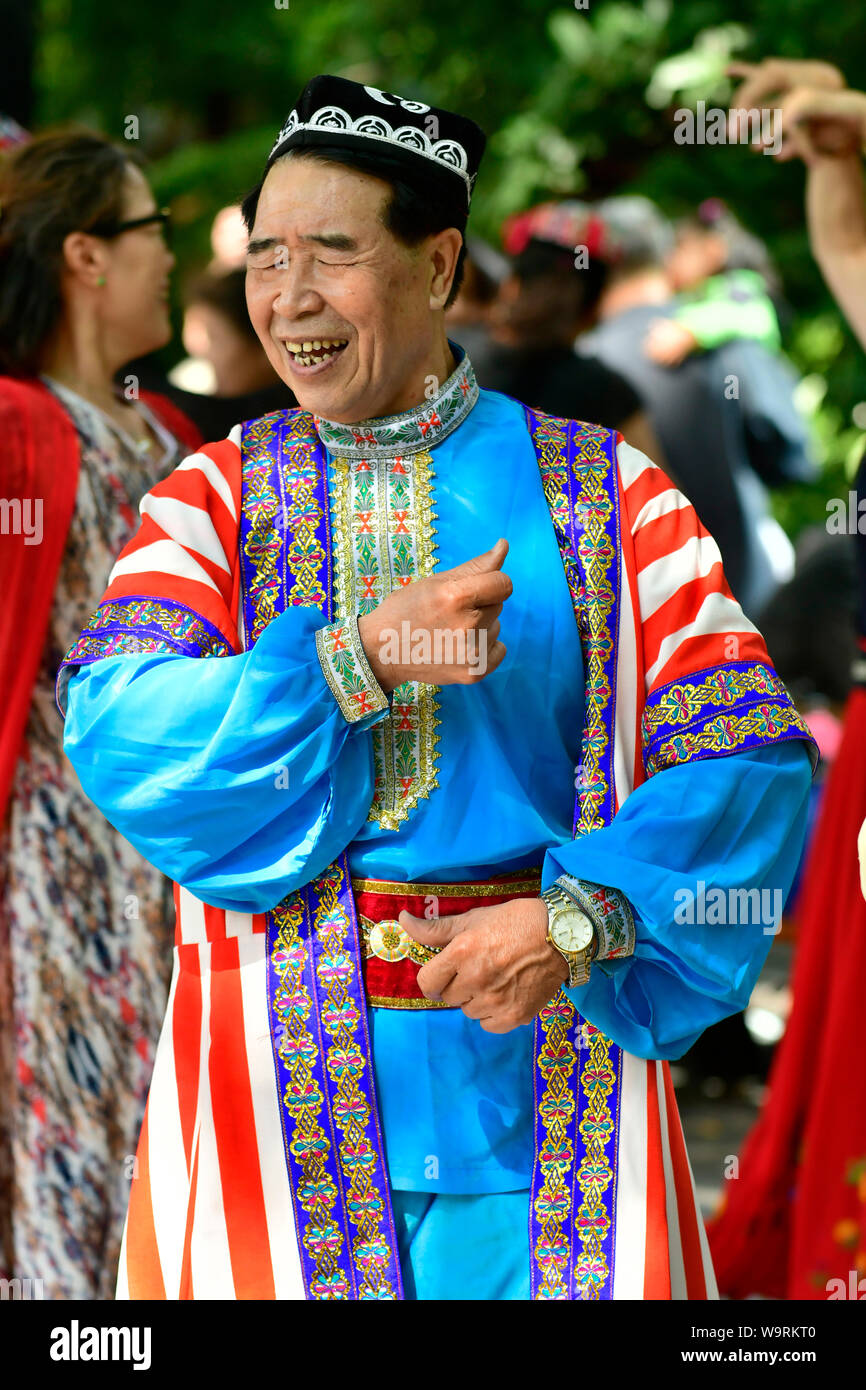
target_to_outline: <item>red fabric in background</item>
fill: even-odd
[[[55,397],[39,380],[0,377],[0,499],[42,499],[42,539],[40,545],[26,545],[24,535],[0,534],[0,734],[0,826],[3,822],[42,652],[56,584],[75,503],[80,459],[78,435],[70,417]],[[169,400],[149,392],[141,397],[183,447],[193,453],[202,442],[197,430]]]
[[[42,500],[42,544],[26,545],[24,535],[0,534],[0,690],[0,826],[4,818],[39,665],[56,582],[74,506],[79,468],[78,438],[71,419],[41,382],[0,377],[0,498]]]
[[[149,391],[140,391],[140,398],[157,416],[161,423],[175,438],[182,447],[190,453],[196,452],[204,441],[198,429],[168,397]]]
[[[850,1272],[866,1278],[866,906],[860,884],[856,837],[866,816],[866,690],[856,688],[847,705],[841,744],[824,792],[824,800],[804,878],[794,972],[792,1013],[773,1062],[765,1104],[740,1156],[738,1177],[726,1180],[724,1208],[709,1225],[708,1232],[720,1292],[734,1299],[759,1294],[773,1298],[827,1300],[830,1279],[840,1279],[850,1288]]]

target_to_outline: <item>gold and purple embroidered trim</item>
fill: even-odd
[[[535,1147],[530,1216],[531,1298],[541,1300],[599,1300],[613,1297],[617,1167],[617,1127],[622,1068],[622,1049],[580,1017],[568,994],[562,989],[540,1013],[535,1026]],[[599,427],[560,420],[527,410],[527,417],[578,623],[585,667],[585,702],[580,775],[577,780],[573,835],[581,835],[609,824],[616,810],[614,775],[615,656],[619,617],[620,547],[615,433]]]
[[[390,1191],[375,1096],[363,984],[360,975],[358,930],[346,855],[267,915],[268,1003],[285,1150],[291,1184],[297,1236],[306,1294],[311,1301],[398,1300],[403,1296],[396,1235],[391,1212]]]
[[[642,722],[643,760],[648,777],[670,766],[795,739],[807,740],[814,769],[818,757],[817,745],[775,670],[755,662],[735,662],[690,673],[687,679],[671,682],[648,695]]]
[[[316,453],[318,442],[312,428],[312,417],[306,412],[295,410],[276,413],[245,424],[242,433],[242,508],[240,534],[244,629],[247,647],[253,644],[274,616],[286,606],[324,607],[326,596],[320,576],[330,545],[327,505],[322,496]]]
[[[141,596],[132,596],[101,603],[66,654],[58,671],[56,686],[56,701],[61,713],[65,715],[67,685],[75,668],[115,655],[133,655],[143,653],[162,653],[198,657],[233,655],[233,648],[220,631],[200,615],[178,603]]]

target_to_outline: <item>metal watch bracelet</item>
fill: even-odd
[[[563,874],[556,879],[552,887],[557,887],[585,912],[593,924],[597,942],[597,948],[593,962],[623,958],[634,954],[635,930],[633,913],[628,899],[619,891],[585,880],[579,880]]]

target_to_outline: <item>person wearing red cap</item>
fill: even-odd
[[[472,354],[480,385],[515,397],[542,411],[569,418],[589,419],[620,431],[628,442],[664,465],[663,455],[636,392],[615,368],[598,360],[575,355],[574,340],[593,325],[608,270],[598,253],[600,225],[586,205],[578,202],[550,202],[509,218],[503,228],[503,244],[512,262],[488,313],[488,336]]]

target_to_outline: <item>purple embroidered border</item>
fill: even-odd
[[[654,690],[647,699],[642,722],[643,758],[648,777],[671,765],[765,746],[789,739],[806,740],[814,771],[818,758],[818,747],[779,676],[770,667],[753,661],[732,661],[721,667],[704,668]]]
[[[283,1135],[306,1297],[316,1301],[393,1300],[402,1298],[401,1274],[374,1089],[363,980],[356,963],[360,957],[358,925],[346,854],[328,870],[267,914],[268,1004]]]
[[[621,549],[619,505],[616,464],[616,433],[608,430],[605,445],[607,470],[603,485],[609,507],[600,538],[591,538],[586,525],[587,507],[594,505],[583,497],[580,473],[582,469],[581,426],[570,423],[565,478],[568,502],[568,538],[570,555],[578,557],[571,581],[580,576],[580,586],[575,595],[588,696],[583,736],[581,766],[586,780],[576,788],[572,837],[611,824],[616,810],[614,770],[615,760],[615,721]],[[603,596],[597,593],[587,567],[605,550],[611,595],[610,613],[604,614]],[[602,661],[601,685],[591,684],[590,654],[597,648]],[[590,782],[588,744],[593,748],[592,764],[600,776],[600,784]],[[609,637],[592,630],[600,621],[605,629]]]
[[[242,432],[242,508],[239,543],[241,566],[243,620],[247,646],[252,645],[273,616],[291,606],[316,606],[331,620],[331,577],[332,551],[327,493],[323,485],[326,466],[324,450],[313,429],[311,416],[299,409],[291,409],[245,423]]]
[[[268,1005],[285,1147],[305,1289],[309,1299],[403,1299],[403,1290],[368,1031],[358,922],[346,855],[267,915]],[[308,415],[294,409],[246,424],[242,432],[243,487],[240,550],[246,643],[252,645],[268,622],[291,605],[318,606],[328,622],[333,620],[333,573],[325,455]]]
[[[133,595],[101,603],[76,641],[68,651],[58,670],[54,695],[58,708],[65,717],[65,693],[73,669],[111,656],[144,653],[171,653],[193,657],[232,655],[232,646],[217,628],[193,610],[176,602],[143,595]]]
[[[529,1216],[531,1298],[541,1300],[609,1300],[613,1297],[618,1134],[623,1051],[580,1016],[563,990],[540,1013],[534,1028],[535,1155]],[[573,832],[575,836],[609,824],[615,813],[614,755],[615,688],[621,559],[615,432],[555,419],[527,409],[527,422],[537,453],[577,619],[584,659],[586,690],[581,772],[576,793]]]

